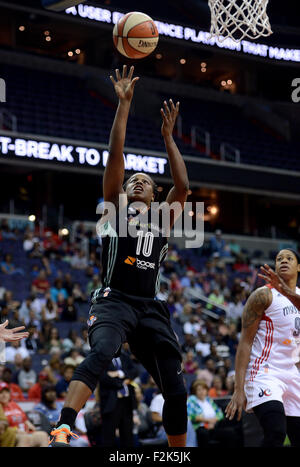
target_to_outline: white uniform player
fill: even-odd
[[[261,320],[253,342],[248,366],[245,379],[245,392],[247,400],[246,410],[248,411],[258,405],[272,400],[276,400],[283,403],[286,416],[300,416],[300,374],[298,369],[295,364],[297,352],[300,341],[300,311],[284,296],[275,289],[270,287],[272,294],[272,301],[270,306],[266,310]],[[300,289],[296,286],[296,293],[300,295]]]

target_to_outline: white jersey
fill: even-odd
[[[295,364],[293,355],[295,352],[300,341],[300,311],[284,296],[275,289],[271,287],[272,297],[272,304],[266,309],[253,342],[247,373],[248,379],[253,380],[256,376],[258,372],[271,370],[272,367],[278,369],[285,369]],[[300,295],[300,290],[297,286],[296,293]]]
[[[252,346],[249,363],[247,369],[245,381],[245,391],[247,399],[247,410],[255,406],[268,400],[279,400],[284,403],[286,414],[300,416],[300,375],[295,363],[300,360],[298,355],[300,340],[300,311],[285,297],[275,289],[270,287],[272,294],[272,304],[266,309],[262,318]],[[300,295],[300,290],[297,286],[296,293]]]

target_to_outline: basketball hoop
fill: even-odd
[[[268,0],[208,0],[208,4],[211,12],[211,27],[210,32],[212,37],[216,37],[221,42],[228,38],[230,38],[237,42],[239,42],[246,37],[251,39],[255,39],[268,36],[272,34],[272,30],[267,13]]]

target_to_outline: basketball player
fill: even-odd
[[[95,389],[99,376],[118,353],[122,344],[127,341],[133,353],[154,379],[164,396],[163,423],[170,446],[184,447],[186,442],[187,420],[187,395],[182,373],[182,360],[177,338],[171,327],[169,313],[165,303],[154,298],[159,285],[159,267],[167,252],[167,239],[159,225],[146,224],[140,223],[139,215],[146,210],[131,207],[133,202],[141,202],[150,212],[151,204],[155,198],[156,187],[151,177],[143,173],[134,173],[124,185],[124,165],[123,152],[127,123],[131,102],[138,77],[133,78],[134,67],[130,68],[129,74],[125,65],[121,74],[116,69],[116,79],[111,77],[119,102],[111,132],[109,146],[109,155],[103,179],[104,201],[113,203],[119,214],[114,231],[111,221],[102,221],[101,228],[109,234],[103,237],[103,288],[94,290],[89,318],[89,337],[91,351],[84,361],[77,367],[70,385],[57,427],[52,433],[53,439],[49,446],[58,447],[67,447],[70,439],[77,414]],[[174,184],[166,199],[166,206],[178,201],[182,212],[188,194],[189,184],[185,164],[172,136],[173,129],[179,109],[179,103],[175,106],[171,100],[168,106],[167,101],[161,110],[162,120],[161,130],[169,160]],[[140,224],[136,236],[118,236],[118,223],[120,218],[128,224]],[[148,229],[150,225],[155,234]],[[174,215],[171,224],[176,220]]]
[[[19,332],[22,330],[26,328],[23,326],[18,327],[11,329],[6,329],[7,325],[9,323],[7,319],[4,323],[0,324],[0,340],[7,342],[17,341],[27,337],[29,336],[29,332]]]
[[[257,275],[262,278],[269,284],[290,300],[300,311],[300,297],[297,293],[290,289],[284,281],[269,265],[266,264],[259,269],[263,272]],[[288,249],[293,252],[298,259],[299,264],[300,262],[300,256],[294,249]]]
[[[254,411],[263,429],[264,434],[263,447],[282,447],[287,433],[292,446],[300,447],[300,375],[295,363],[294,354],[300,342],[300,317],[298,308],[285,296],[272,285],[268,284],[255,290],[250,296],[245,306],[242,317],[242,330],[236,356],[236,370],[234,394],[225,411],[227,418],[232,420],[236,413],[240,421],[243,407],[248,411]],[[296,286],[300,267],[298,254],[286,248],[277,253],[274,273],[278,276],[280,282],[294,294],[300,295],[300,289]],[[265,271],[270,271],[265,267]]]

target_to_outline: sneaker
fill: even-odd
[[[60,427],[53,430],[50,434],[50,435],[54,437],[49,441],[49,447],[70,447],[69,444],[71,437],[72,437],[76,439],[80,437],[76,435],[77,434],[71,432],[67,425],[61,425]]]

